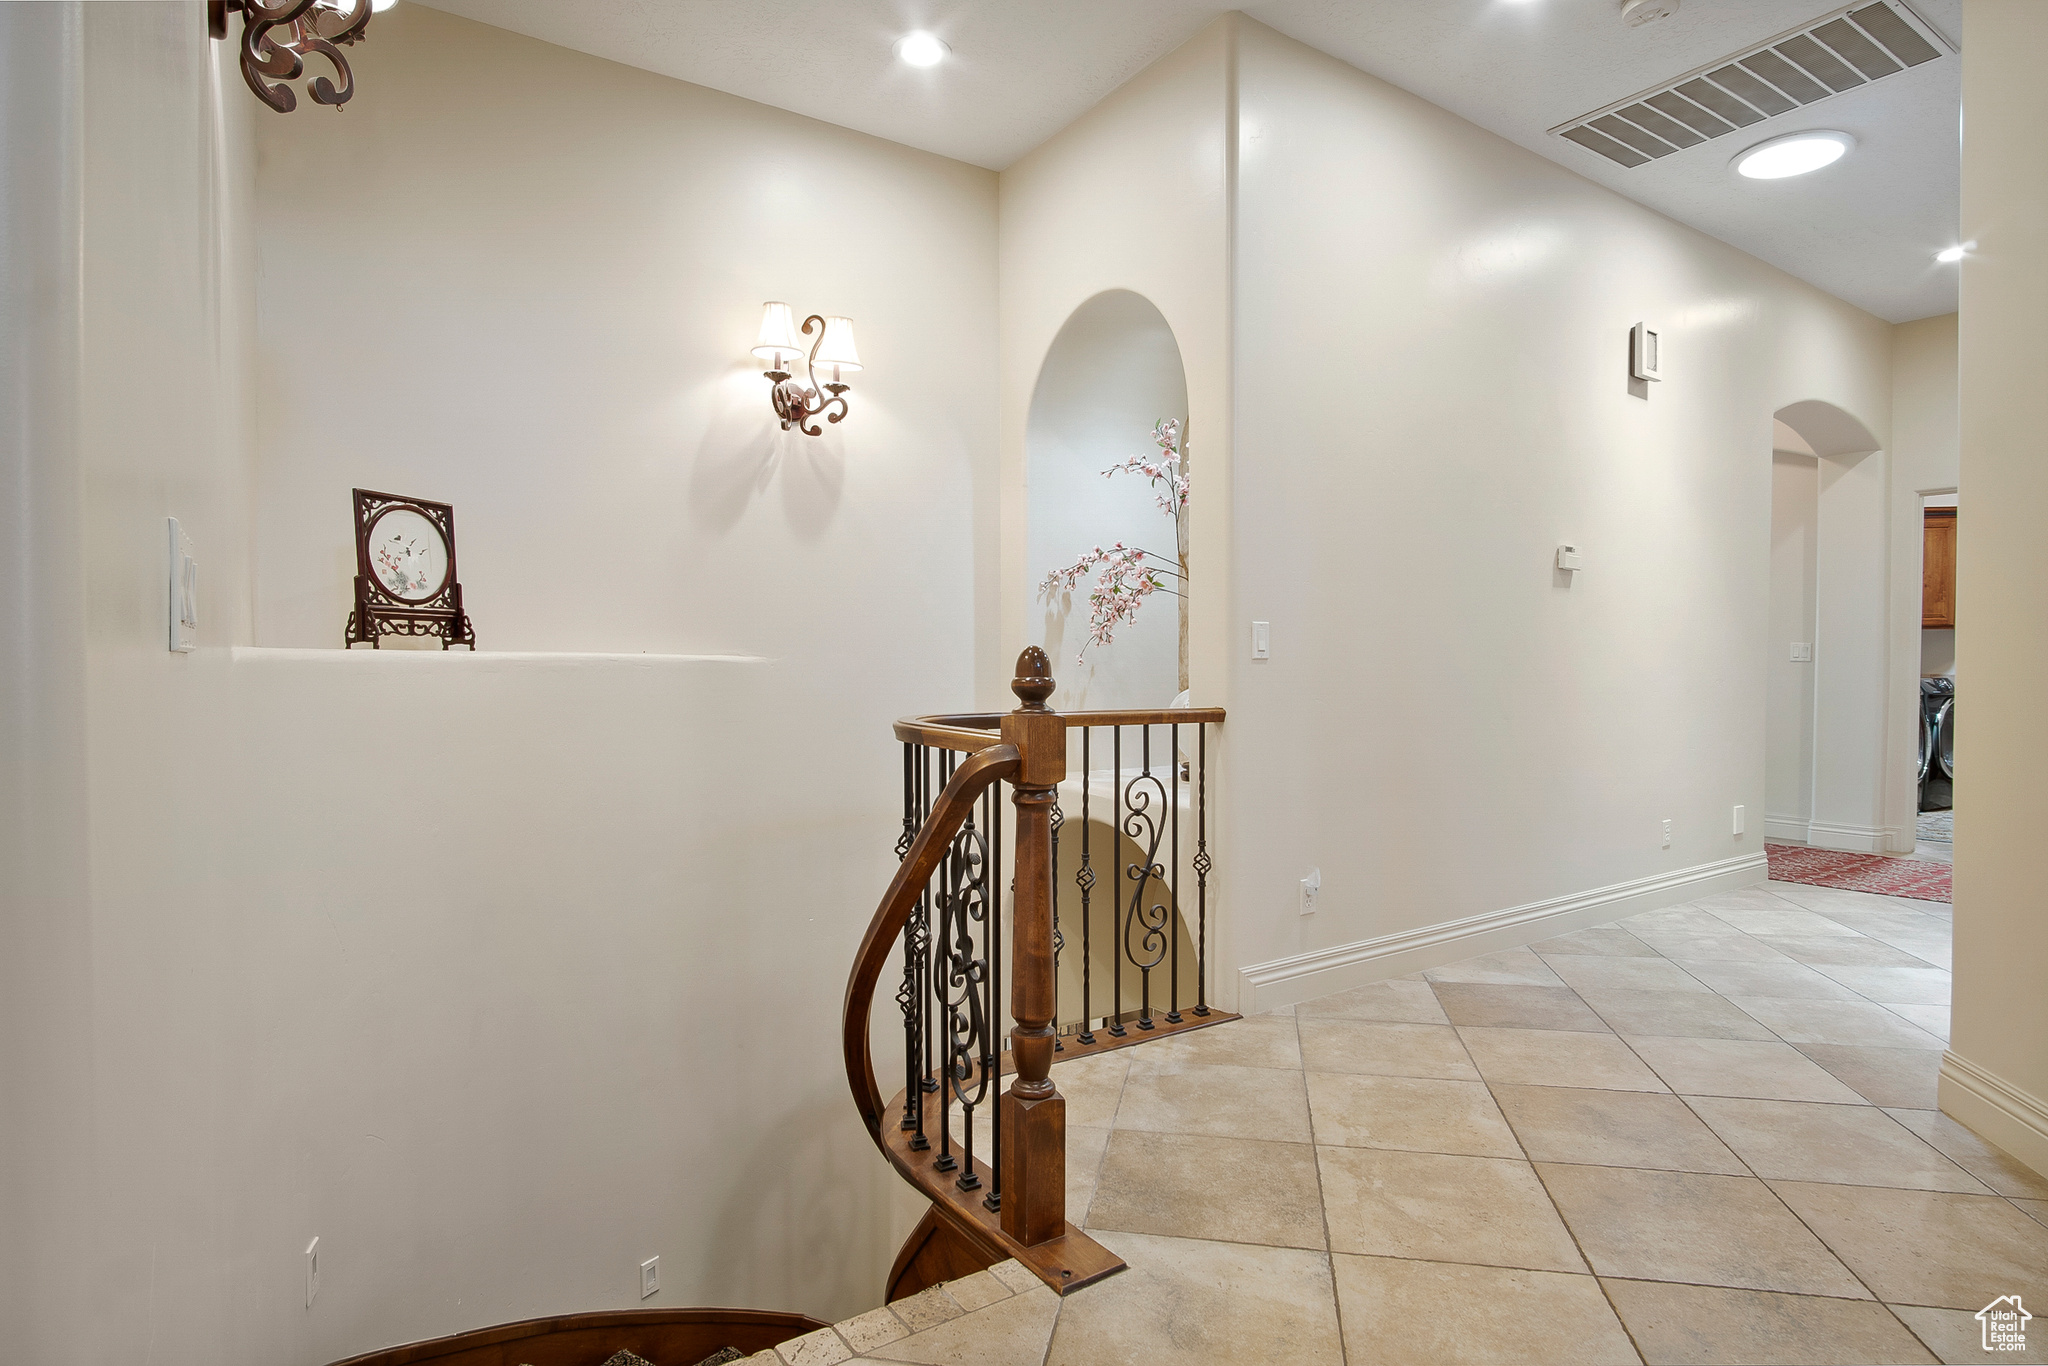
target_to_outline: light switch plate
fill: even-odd
[[[1256,660],[1270,659],[1270,622],[1254,621],[1252,625],[1252,658]]]
[[[1790,647],[1790,662],[1812,662],[1812,644],[1808,642],[1791,642]]]
[[[645,1299],[657,1293],[659,1289],[659,1255],[640,1263],[641,1279],[640,1298]]]
[[[167,586],[168,649],[173,652],[186,653],[195,650],[198,622],[197,595],[197,566],[192,554],[193,542],[182,530],[177,518],[167,518],[168,541]]]
[[[1582,568],[1582,557],[1576,545],[1562,544],[1557,547],[1556,556],[1556,568],[1560,570],[1576,571]]]

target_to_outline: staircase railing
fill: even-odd
[[[1022,653],[1012,687],[1021,704],[1014,712],[917,717],[895,725],[904,747],[904,805],[897,871],[862,940],[846,990],[843,1045],[849,1084],[865,1126],[891,1164],[933,1204],[891,1272],[891,1297],[1014,1256],[1062,1294],[1122,1269],[1124,1263],[1065,1219],[1065,1103],[1050,1074],[1053,1062],[1233,1018],[1209,1005],[1206,728],[1225,717],[1221,708],[1057,713],[1045,706],[1055,685],[1042,649]],[[885,1102],[876,1076],[870,1020],[875,990],[892,967],[901,973],[895,997],[904,1019],[903,1090]],[[1078,1009],[1060,1022],[1061,958],[1078,948]],[[1071,890],[1060,883],[1060,845],[1074,814],[1080,822]],[[1095,731],[1106,729],[1110,771],[1094,771]],[[1080,775],[1068,780],[1069,731],[1079,731]],[[1195,886],[1192,924],[1183,893],[1190,873]],[[1014,789],[1007,823],[1000,798],[1004,782]],[[1010,934],[1003,933],[1005,890],[1011,892]],[[1001,1029],[1008,972],[1008,1047]],[[1062,931],[1062,906],[1079,944]]]

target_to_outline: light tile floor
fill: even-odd
[[[2006,1293],[2048,1305],[2048,1182],[1938,1112],[1934,1088],[1947,1024],[1948,906],[1770,882],[1163,1041],[1058,1066],[1055,1076],[1070,1101],[1069,1217],[1128,1260],[1130,1270],[1061,1301],[1011,1263],[781,1349],[790,1366],[857,1360],[1033,1366],[1290,1363],[2045,1362],[2048,1330],[2032,1333],[2032,1353],[1982,1354],[1973,1313]]]

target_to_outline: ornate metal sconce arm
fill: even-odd
[[[315,103],[338,107],[354,95],[352,72],[341,48],[362,38],[372,14],[371,0],[208,0],[209,31],[216,40],[228,37],[227,13],[240,10],[245,24],[239,45],[239,63],[247,85],[267,106],[280,113],[289,113],[297,106],[297,94],[289,83],[302,78],[307,56],[319,56],[333,68],[335,80],[323,74],[307,82],[307,93]]]
[[[824,340],[826,321],[821,315],[812,314],[802,324],[801,333],[810,335],[815,325],[818,336],[805,359],[807,384],[798,382],[789,371],[771,370],[764,373],[773,385],[771,400],[784,431],[794,426],[807,435],[818,436],[823,431],[813,420],[823,415],[829,423],[838,424],[848,415],[849,406],[845,396],[851,386],[837,382],[818,385],[815,379],[815,357]]]

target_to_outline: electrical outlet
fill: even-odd
[[[1665,818],[1662,822],[1662,847],[1668,849],[1672,844],[1672,831],[1673,821]]]
[[[1319,868],[1312,868],[1307,876],[1300,880],[1300,895],[1299,910],[1302,915],[1315,914],[1321,883]]]
[[[641,1281],[640,1298],[645,1299],[657,1293],[659,1289],[659,1255],[640,1263]]]
[[[304,1252],[305,1302],[307,1308],[312,1308],[319,1289],[319,1247],[320,1239],[316,1236],[309,1243]]]
[[[1736,804],[1733,808],[1732,834],[1739,837],[1745,833],[1745,806]]]

